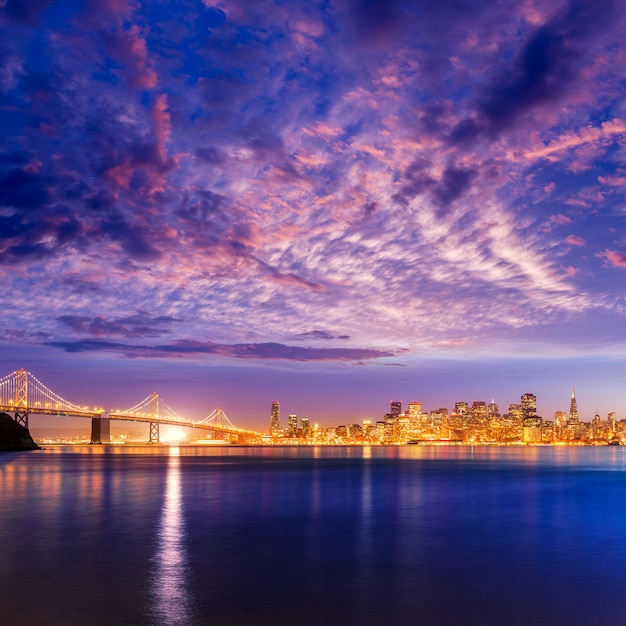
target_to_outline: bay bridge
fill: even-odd
[[[71,403],[50,389],[30,372],[25,369],[20,369],[0,378],[0,412],[12,414],[16,422],[27,428],[29,424],[29,415],[34,414],[64,417],[79,417],[91,419],[91,444],[109,443],[110,439],[110,421],[141,422],[149,424],[149,443],[160,443],[160,425],[172,425],[201,430],[217,438],[235,443],[250,443],[261,441],[261,433],[236,427],[219,407],[202,420],[194,421],[181,417],[162,400],[158,393],[152,393],[134,406],[125,410],[106,411],[102,408],[91,408]]]

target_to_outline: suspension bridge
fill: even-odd
[[[130,409],[106,411],[102,408],[77,405],[63,398],[49,388],[31,373],[24,369],[20,369],[0,378],[0,411],[13,415],[16,422],[27,428],[29,427],[29,414],[49,415],[61,417],[79,417],[91,419],[91,443],[97,444],[110,442],[110,421],[143,422],[149,424],[149,443],[160,443],[160,425],[172,425],[208,431],[214,439],[220,439],[236,443],[256,442],[260,439],[261,433],[236,427],[221,408],[216,409],[209,415],[200,421],[193,421],[180,416],[164,402],[158,393],[152,393]]]

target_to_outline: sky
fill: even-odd
[[[219,405],[237,426],[268,428],[271,400],[280,400],[283,419],[291,412],[325,425],[381,418],[392,400],[421,400],[426,411],[464,401],[496,399],[503,412],[525,392],[537,394],[538,412],[546,418],[568,408],[571,388],[575,384],[582,420],[611,411],[626,419],[626,203],[626,7],[621,0],[435,0],[222,1],[0,0],[0,271],[3,296],[0,317],[0,376],[24,366],[60,395],[77,404],[127,409],[155,390],[181,415],[199,420]]]

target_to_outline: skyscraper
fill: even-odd
[[[422,403],[418,401],[411,401],[408,405],[408,414],[411,424],[419,424],[421,420],[422,412]]]
[[[391,401],[390,410],[390,415],[393,417],[399,417],[399,416],[402,412],[402,402],[400,401]]]
[[[455,403],[455,407],[454,412],[457,414],[463,415],[463,416],[467,415],[468,411],[468,403],[466,402],[460,401]]]
[[[296,414],[290,414],[288,418],[288,433],[289,437],[296,437],[297,433],[297,422],[298,422]]]
[[[497,403],[496,404],[495,399],[492,399],[492,402],[488,405],[487,410],[488,408],[488,417],[490,418],[495,417],[499,417],[500,416],[499,407]]]
[[[536,402],[536,396],[531,393],[525,393],[521,398],[521,406],[524,419],[533,418],[537,417]]]
[[[273,401],[272,404],[271,411],[270,434],[274,435],[278,435],[280,431],[280,406],[278,401]]]
[[[613,433],[616,429],[616,413],[614,412],[609,412],[608,415],[608,420],[609,430]]]
[[[301,418],[301,424],[302,436],[305,440],[306,439],[310,436],[310,423],[309,418]]]
[[[578,414],[577,405],[574,385],[572,388],[571,397],[569,417],[568,424],[579,424],[579,418]]]

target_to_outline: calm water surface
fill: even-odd
[[[93,624],[183,625],[350,624],[601,625],[626,624],[626,448],[448,448],[415,446],[370,448],[94,447],[55,447],[40,452],[0,454],[0,624],[68,625]]]

